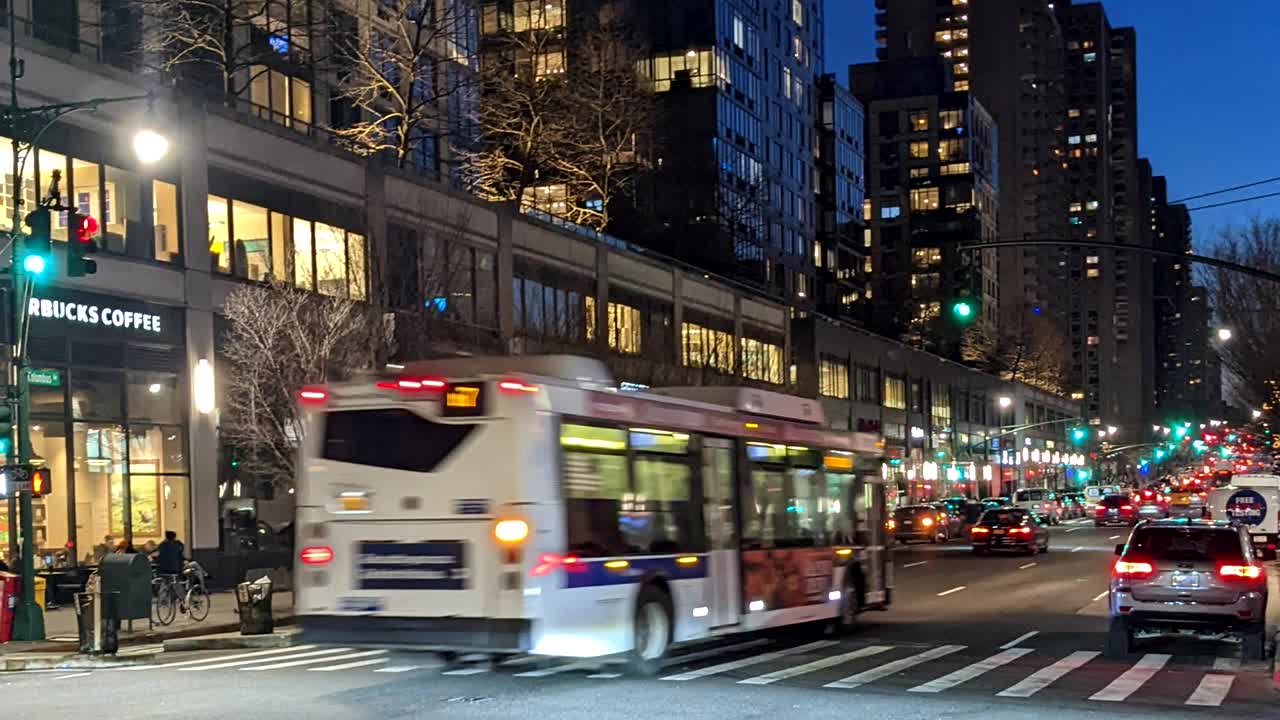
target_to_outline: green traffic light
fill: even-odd
[[[1081,442],[1085,440],[1087,436],[1087,431],[1082,428],[1074,428],[1072,431],[1072,440],[1077,443]]]
[[[1179,426],[1174,429],[1175,436],[1180,439],[1184,437],[1187,433],[1187,428],[1184,426]]]
[[[958,319],[967,320],[973,315],[973,307],[968,301],[958,301],[952,305],[952,312]]]
[[[23,258],[22,266],[24,271],[30,274],[37,275],[42,274],[46,267],[46,260],[42,255],[34,254],[30,254]]]
[[[1163,449],[1157,449],[1155,452],[1155,459],[1160,460],[1164,458],[1165,452]]]

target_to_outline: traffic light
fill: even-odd
[[[1184,426],[1178,426],[1174,428],[1174,433],[1177,438],[1180,439],[1187,435],[1188,429]]]
[[[1071,438],[1072,442],[1078,444],[1084,442],[1088,435],[1087,429],[1080,427],[1076,427],[1071,429]]]
[[[26,216],[25,223],[30,230],[30,235],[20,236],[21,244],[18,254],[21,258],[21,266],[24,271],[33,276],[38,276],[42,274],[49,263],[51,251],[51,211],[46,207],[39,207]]]
[[[31,497],[41,497],[52,494],[51,477],[50,469],[46,467],[38,467],[31,470]]]
[[[950,308],[953,318],[962,323],[966,323],[970,321],[974,314],[974,308],[972,303],[966,298],[958,298],[952,301]]]
[[[12,413],[12,407],[6,402],[0,403],[0,455],[8,455],[12,448],[12,434],[13,430]],[[0,458],[1,463],[4,458]]]
[[[92,216],[80,214],[72,210],[68,214],[69,225],[75,234],[68,246],[67,271],[67,277],[79,277],[96,274],[97,270],[97,261],[87,258],[98,251],[98,246],[94,238],[99,229],[98,222]]]

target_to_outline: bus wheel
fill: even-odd
[[[671,644],[673,633],[672,615],[669,598],[665,593],[651,585],[645,585],[641,590],[638,597],[633,625],[634,629],[634,645],[628,663],[631,671],[635,674],[650,677],[657,675],[668,652]]]

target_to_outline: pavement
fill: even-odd
[[[633,678],[612,662],[549,661],[525,657],[447,664],[431,653],[302,644],[261,649],[163,650],[147,666],[0,673],[0,692],[11,708],[60,716],[110,706],[116,714],[161,718],[218,717],[252,713],[255,717],[362,718],[502,718],[535,716],[600,720],[670,715],[704,718],[847,718],[852,714],[885,720],[966,717],[1005,720],[1045,713],[1068,720],[1105,717],[1263,718],[1280,716],[1280,693],[1272,683],[1269,663],[1241,661],[1238,645],[1192,638],[1142,640],[1135,654],[1119,661],[1101,657],[1106,629],[1105,594],[1113,547],[1129,530],[1070,523],[1052,530],[1051,552],[1036,556],[974,556],[964,544],[915,545],[895,551],[895,601],[888,611],[867,613],[852,636],[840,638],[802,632],[739,636],[680,649],[656,679]]]

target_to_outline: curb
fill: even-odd
[[[117,658],[106,656],[75,655],[25,658],[15,657],[4,658],[0,667],[3,671],[10,672],[38,670],[83,669],[99,669],[149,665],[154,663],[155,654],[123,658]]]
[[[241,635],[234,633],[205,635],[182,638],[172,638],[164,640],[162,644],[164,652],[207,650],[276,648],[292,646],[300,633],[299,629],[291,627],[285,630],[261,635]]]

